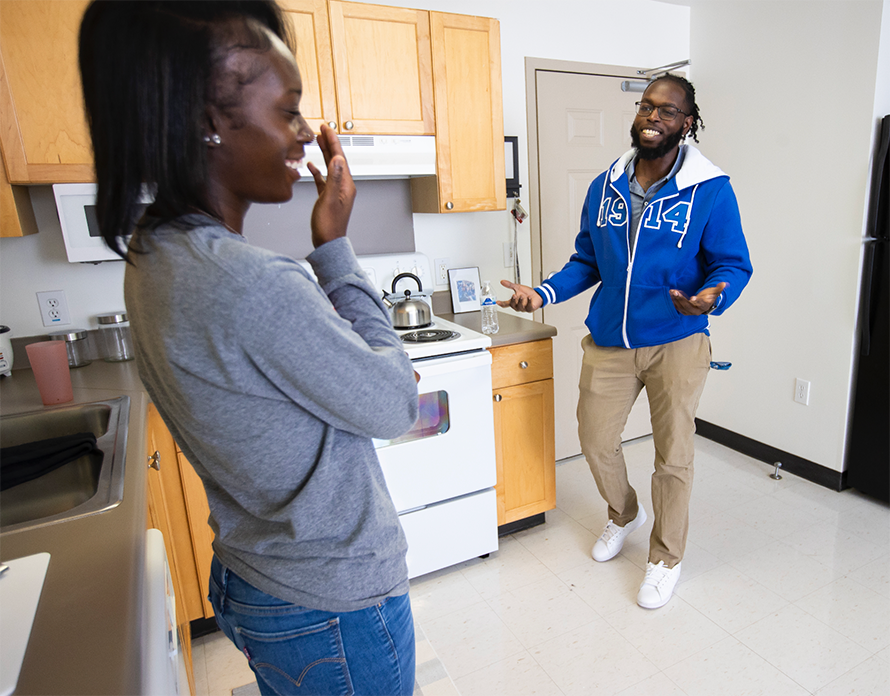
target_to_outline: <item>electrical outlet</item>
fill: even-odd
[[[448,276],[449,258],[440,258],[435,260],[435,276],[437,285],[448,285]]]
[[[504,267],[507,268],[513,268],[515,265],[514,248],[512,242],[504,242],[503,245]]]
[[[58,290],[56,291],[48,291],[36,293],[44,326],[49,327],[60,325],[70,324],[70,315],[64,291]]]
[[[799,378],[797,378],[795,384],[794,401],[803,405],[809,406],[810,392],[810,382]]]

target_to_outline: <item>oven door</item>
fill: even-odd
[[[412,366],[420,374],[419,389],[421,414],[411,431],[395,440],[384,441],[374,440],[389,490],[399,514],[438,502],[454,498],[495,486],[496,470],[491,383],[491,354],[484,350],[474,352],[415,361]]]

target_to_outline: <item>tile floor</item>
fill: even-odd
[[[651,521],[630,536],[621,554],[607,563],[595,563],[588,554],[607,517],[585,462],[577,458],[557,465],[557,509],[547,514],[547,524],[502,538],[498,553],[412,580],[411,592],[414,615],[461,696],[585,695],[686,696],[884,695],[890,693],[890,507],[851,491],[835,493],[785,472],[781,481],[770,479],[771,467],[697,436],[696,480],[692,498],[689,542],[676,595],[665,608],[648,612],[634,604],[646,561]],[[194,662],[199,696],[228,696],[232,689],[254,680],[244,658],[219,633],[195,641]],[[648,512],[652,512],[649,488],[653,450],[651,438],[642,438],[625,446],[630,478]]]

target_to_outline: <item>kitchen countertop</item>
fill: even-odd
[[[492,347],[497,347],[522,343],[550,338],[557,334],[556,328],[549,325],[523,318],[511,313],[498,311],[499,332],[490,336],[492,340]],[[441,313],[436,315],[444,319],[473,330],[481,332],[481,311],[456,314]]]
[[[110,399],[125,395],[130,397],[123,500],[116,508],[94,515],[29,530],[13,531],[0,535],[0,558],[4,561],[46,551],[52,555],[15,694],[137,694],[141,688],[141,634],[146,511],[145,420],[148,401],[133,362],[117,363],[96,362],[71,371],[74,400],[59,407]],[[0,412],[4,415],[52,408],[42,406],[31,369],[17,369],[8,377],[0,378]]]

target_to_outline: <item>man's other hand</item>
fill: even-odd
[[[678,312],[684,315],[699,315],[705,313],[713,306],[724,289],[729,284],[722,282],[715,287],[704,289],[696,295],[688,298],[681,290],[673,289],[670,290],[670,294],[673,301],[674,305]]]

